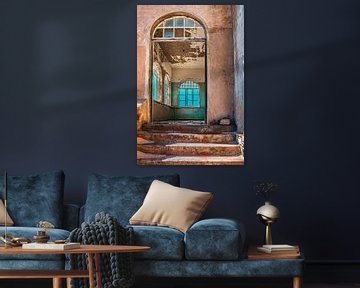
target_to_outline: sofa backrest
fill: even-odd
[[[81,210],[80,215],[80,221],[92,222],[94,219],[95,214],[102,211],[108,213],[117,218],[118,222],[124,226],[129,224],[129,220],[134,213],[139,209],[152,182],[156,179],[176,186],[180,186],[180,178],[178,174],[151,176],[108,176],[96,174],[92,174],[89,176],[87,197],[85,204]]]
[[[7,200],[9,216],[14,220],[14,225],[19,226],[35,227],[39,221],[47,221],[55,225],[56,228],[62,228],[63,210],[64,180],[65,177],[63,171],[55,171],[52,172],[28,176],[8,176],[8,202]],[[4,182],[3,176],[0,176],[0,193],[2,200],[5,197],[2,183]]]
[[[79,216],[80,208],[78,205],[74,204],[66,203],[67,204],[63,204],[63,211],[62,228],[70,231],[74,229],[79,227],[80,223],[79,220]]]

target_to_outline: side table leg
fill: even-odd
[[[96,274],[97,288],[102,288],[102,284],[101,271],[101,256],[98,252],[95,256],[95,264]]]
[[[94,263],[93,258],[94,254],[90,253],[88,253],[88,263],[89,279],[89,288],[95,288],[94,277]]]
[[[62,288],[62,279],[60,278],[53,278],[53,288]]]
[[[293,288],[301,288],[302,284],[302,278],[298,276],[297,277],[293,277]]]

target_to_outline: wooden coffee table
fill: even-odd
[[[0,279],[14,279],[47,278],[53,278],[53,288],[58,288],[62,287],[62,279],[66,278],[69,285],[71,278],[89,278],[89,288],[95,288],[95,281],[93,275],[96,275],[97,288],[102,288],[101,279],[101,259],[100,254],[105,253],[115,253],[138,252],[144,252],[151,248],[147,246],[134,246],[112,245],[81,245],[79,249],[63,250],[25,250],[20,247],[4,248],[5,247],[0,248],[0,254],[8,255],[10,254],[14,255],[37,254],[87,254],[89,262],[88,263],[88,270],[0,270]]]

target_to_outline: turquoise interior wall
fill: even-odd
[[[152,120],[155,121],[171,120],[174,119],[174,108],[172,108],[172,107],[157,101],[152,101],[152,110],[153,116]]]

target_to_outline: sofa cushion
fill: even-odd
[[[141,225],[153,225],[169,227],[177,229],[185,233],[192,224],[199,219],[213,198],[212,193],[206,192],[201,192],[183,188],[175,187],[172,185],[156,180],[154,180],[144,200],[143,204],[138,211],[134,214],[130,220],[130,224]]]
[[[0,260],[56,260],[60,260],[64,259],[64,255],[30,255],[32,254],[27,255],[23,255],[17,254],[19,255],[0,255]],[[34,235],[39,231],[43,229],[40,228],[32,227],[7,227],[7,233],[15,237],[24,237],[32,240]],[[59,240],[63,240],[67,239],[70,233],[69,231],[61,229],[50,229],[46,232],[50,237],[50,241]],[[0,226],[0,235],[5,235],[5,228]]]
[[[0,226],[4,226],[5,224],[5,217],[6,217],[6,224],[9,226],[11,226],[15,223],[13,221],[7,212],[6,211],[6,216],[5,215],[5,206],[2,200],[0,198]]]
[[[84,207],[84,221],[89,222],[93,221],[95,214],[99,212],[105,212],[110,214],[117,218],[118,222],[125,227],[129,222],[130,217],[137,211],[142,204],[145,196],[153,180],[158,179],[176,186],[179,186],[179,175],[175,174],[170,175],[148,176],[139,177],[133,176],[126,177],[118,176],[108,176],[96,174],[91,174],[89,177],[87,198]]]
[[[39,221],[45,220],[55,225],[57,228],[62,227],[63,205],[64,177],[64,173],[60,171],[53,172],[29,176],[8,176],[8,211],[16,226],[22,226],[35,227]],[[5,195],[1,184],[0,186],[1,195]],[[0,176],[0,183],[3,183],[3,176]]]
[[[182,260],[184,257],[184,234],[178,230],[170,228],[153,226],[132,226],[134,231],[134,245],[148,246],[152,247],[148,252],[134,253],[135,259],[167,260]]]
[[[189,260],[233,260],[238,259],[242,250],[245,237],[245,232],[243,226],[235,220],[227,219],[222,219],[210,219],[202,220],[194,224],[187,232],[185,236],[185,258]]]

